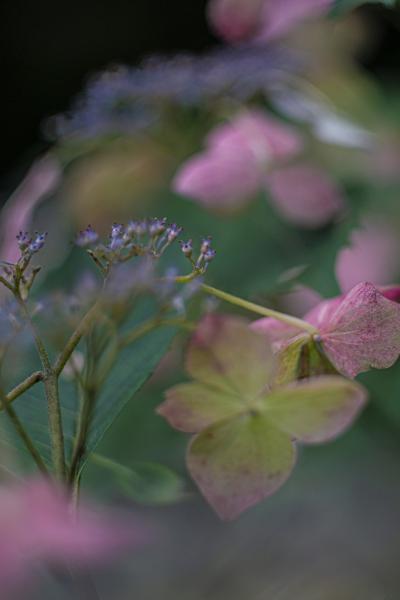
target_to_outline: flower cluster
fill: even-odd
[[[0,276],[0,282],[16,295],[25,299],[33,284],[36,277],[40,270],[40,267],[34,267],[30,268],[32,258],[36,254],[44,247],[47,233],[41,233],[35,232],[33,237],[27,232],[21,232],[16,237],[18,246],[20,251],[20,255],[16,263],[2,263],[2,272]]]
[[[76,245],[86,249],[104,275],[108,274],[111,266],[124,263],[135,257],[148,257],[154,259],[160,258],[164,253],[179,237],[183,228],[174,223],[168,225],[166,217],[146,220],[131,221],[126,225],[113,223],[107,243],[102,242],[99,235],[90,225],[84,230],[80,232],[76,239]],[[201,244],[200,252],[197,258],[193,259],[193,246],[192,239],[186,242],[180,241],[182,253],[191,263],[194,276],[204,274],[209,264],[215,256],[215,251],[211,246],[211,238],[204,238]]]

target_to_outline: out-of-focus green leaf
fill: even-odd
[[[115,478],[127,495],[139,503],[150,505],[159,505],[173,503],[182,500],[184,496],[184,480],[171,469],[161,464],[149,462],[135,462],[129,468],[110,459],[97,454],[93,454],[92,458],[95,464],[107,469],[112,472]]]

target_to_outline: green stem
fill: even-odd
[[[63,350],[57,359],[54,365],[54,371],[56,375],[60,375],[69,359],[81,340],[92,324],[96,316],[99,306],[97,302],[86,314],[82,319],[75,330],[72,334]]]
[[[301,319],[261,306],[220,290],[202,283],[201,289],[206,293],[237,306],[238,306],[247,310],[266,317],[271,317],[294,327],[305,331],[313,335],[319,331],[311,324]]]
[[[20,295],[16,297],[25,315],[33,335],[38,354],[42,364],[43,370],[43,381],[47,400],[49,425],[53,466],[56,477],[62,481],[65,477],[65,463],[64,440],[61,409],[59,397],[58,380],[58,375],[52,367],[47,351],[40,337],[37,332],[32,320],[25,302]]]
[[[36,371],[29,376],[23,381],[16,386],[9,392],[5,394],[5,398],[8,404],[12,402],[30,388],[38,382],[43,380],[43,373],[40,371]]]

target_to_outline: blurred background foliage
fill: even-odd
[[[190,238],[212,235],[217,253],[207,278],[209,283],[272,307],[288,310],[288,291],[305,284],[323,296],[337,295],[340,289],[334,273],[337,254],[366,215],[375,222],[383,218],[400,233],[399,193],[400,189],[399,47],[400,11],[375,4],[363,6],[341,21],[333,21],[299,32],[290,42],[292,50],[318,56],[317,67],[306,70],[305,80],[339,110],[365,129],[374,131],[381,142],[379,153],[325,144],[313,136],[306,125],[299,125],[307,140],[307,156],[325,168],[340,183],[347,200],[346,213],[339,220],[314,232],[284,222],[261,193],[241,211],[226,215],[212,212],[170,190],[170,181],[180,162],[201,148],[204,136],[231,108],[230,104],[186,109],[170,105],[166,116],[149,132],[54,140],[52,115],[67,111],[91,74],[117,62],[132,65],[152,53],[205,52],[219,43],[209,32],[205,19],[205,2],[138,0],[132,2],[57,4],[46,1],[38,3],[3,2],[1,10],[1,38],[7,50],[8,72],[3,80],[1,200],[5,202],[27,174],[34,158],[49,152],[62,172],[33,215],[33,229],[49,229],[49,276],[41,280],[40,294],[59,285],[67,289],[74,281],[78,262],[87,260],[70,248],[74,232],[90,223],[104,231],[112,221],[126,221],[132,217],[159,215],[182,225]],[[151,379],[122,412],[101,442],[98,453],[124,465],[129,471],[100,459],[91,462],[83,485],[87,492],[134,507],[154,528],[154,544],[116,565],[114,575],[97,573],[104,598],[248,600],[380,600],[397,598],[400,590],[398,563],[400,544],[398,533],[400,489],[400,363],[383,372],[371,372],[360,377],[371,392],[370,404],[353,429],[333,444],[302,450],[295,474],[279,493],[232,524],[221,524],[201,499],[186,475],[184,457],[187,438],[171,429],[155,412],[166,388],[185,377],[182,371],[185,337],[181,333]],[[270,98],[257,98],[256,103],[280,113]],[[47,581],[39,597],[54,597],[54,590]],[[400,281],[400,254],[396,278]]]

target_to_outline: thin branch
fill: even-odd
[[[12,402],[26,391],[39,382],[43,380],[43,373],[40,371],[36,371],[29,376],[23,381],[16,386],[9,392],[5,394],[5,398],[8,404]]]
[[[56,360],[53,369],[55,374],[59,377],[69,359],[81,340],[92,324],[97,313],[99,306],[97,302],[86,314],[82,319],[75,330],[72,334],[64,348]]]

